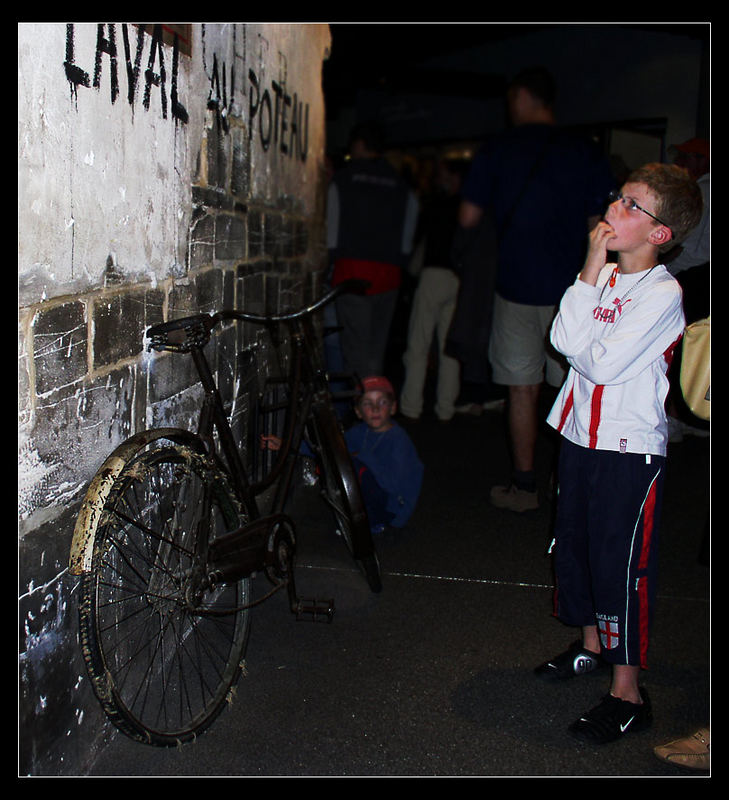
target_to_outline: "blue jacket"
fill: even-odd
[[[421,488],[424,469],[413,444],[406,431],[394,422],[390,429],[382,433],[374,433],[364,422],[360,422],[346,432],[345,437],[350,453],[365,465],[371,471],[377,482],[388,495],[387,510],[395,515],[391,524],[395,527],[403,527],[413,513]]]

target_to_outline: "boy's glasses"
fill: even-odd
[[[641,211],[656,221],[670,229],[670,226],[659,218],[641,206],[631,197],[622,195],[623,194],[617,191],[613,191],[608,195],[609,201],[611,204],[618,201],[628,210],[637,210]]]

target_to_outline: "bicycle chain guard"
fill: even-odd
[[[209,585],[236,580],[264,569],[268,578],[275,586],[274,592],[284,586],[288,588],[290,610],[301,620],[305,615],[316,621],[332,621],[334,613],[334,601],[303,598],[299,598],[296,592],[294,573],[295,534],[293,520],[283,513],[255,520],[213,542],[210,552]]]

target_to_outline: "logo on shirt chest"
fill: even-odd
[[[614,323],[622,313],[623,309],[632,299],[628,298],[623,303],[620,298],[615,298],[613,301],[613,308],[609,307],[597,306],[593,311],[593,315],[596,320],[608,323]]]

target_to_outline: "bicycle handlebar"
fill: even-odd
[[[208,342],[210,332],[220,322],[233,319],[264,325],[293,321],[311,315],[332,301],[342,293],[364,293],[370,284],[364,280],[350,279],[339,284],[312,304],[292,312],[274,315],[260,315],[232,309],[225,309],[213,314],[199,314],[172,320],[152,326],[145,333],[150,341],[149,349],[185,352],[192,347],[201,347]]]
[[[290,321],[310,315],[331,302],[338,296],[345,293],[363,293],[370,285],[369,281],[364,280],[350,279],[339,284],[312,304],[292,312],[276,315],[259,315],[237,310],[223,310],[214,316],[222,315],[220,319],[236,319],[263,324],[267,324]]]

